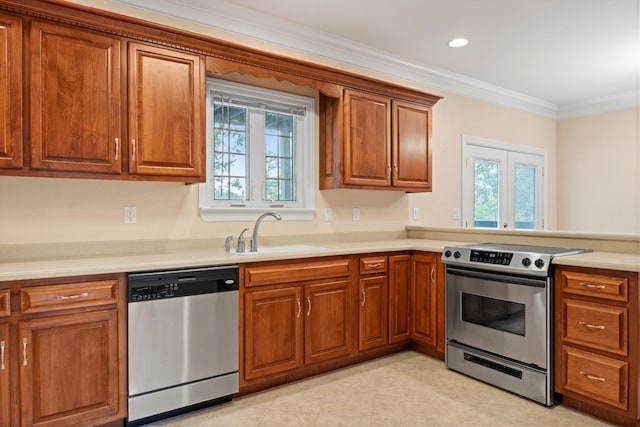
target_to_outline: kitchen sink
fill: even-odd
[[[247,249],[245,252],[238,253],[234,248],[231,252],[236,253],[240,255],[263,254],[277,253],[292,252],[292,253],[301,252],[318,251],[327,250],[328,248],[322,246],[308,245],[282,245],[284,246],[260,247],[257,252],[251,252]]]

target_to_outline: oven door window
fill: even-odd
[[[462,292],[462,320],[468,322],[505,332],[523,336],[525,336],[525,304],[518,303],[466,293]]]

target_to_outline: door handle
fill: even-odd
[[[6,345],[5,341],[0,341],[0,370],[5,370],[5,349]]]
[[[27,348],[28,340],[25,336],[25,338],[23,338],[23,366],[28,366],[27,353]]]
[[[436,269],[432,268],[430,274],[430,278],[432,282],[435,282],[435,270]]]
[[[366,299],[366,293],[364,289],[362,289],[362,307],[366,306],[365,305]]]
[[[301,313],[301,302],[299,298],[297,300],[297,313],[296,318],[299,318]]]
[[[307,316],[310,316],[311,310],[311,302],[310,297],[307,297],[308,308],[307,312]]]

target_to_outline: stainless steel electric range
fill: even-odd
[[[485,243],[443,248],[442,261],[446,267],[445,285],[446,305],[446,367],[526,397],[547,406],[554,405],[553,380],[553,272],[551,263],[553,258],[590,251],[581,249],[505,244]]]

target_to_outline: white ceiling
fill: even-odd
[[[256,39],[386,73],[441,89],[559,118],[635,106],[640,98],[640,0],[287,0],[115,0],[120,3],[195,22]],[[468,46],[455,49],[448,47],[448,40],[461,36],[469,40]]]

